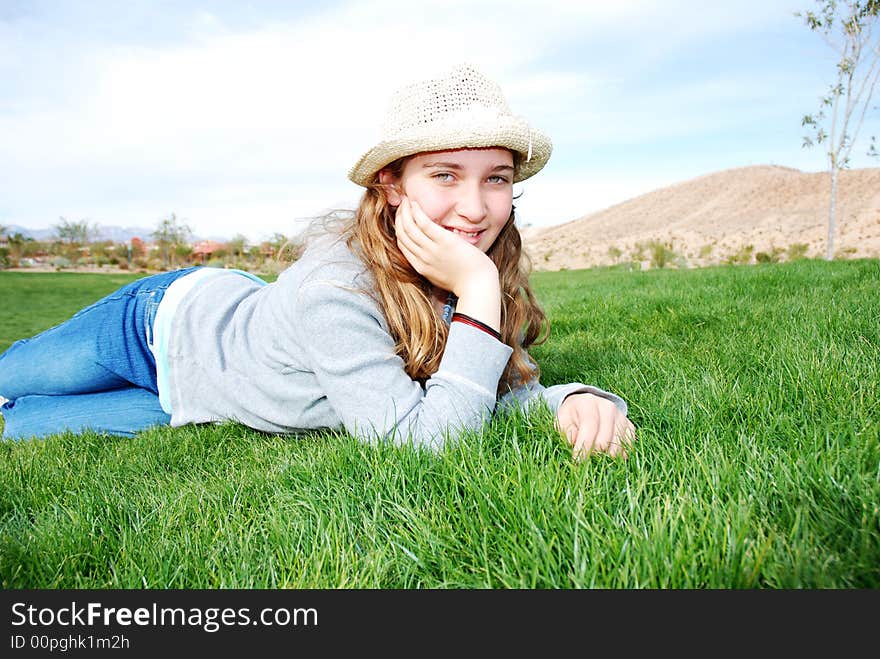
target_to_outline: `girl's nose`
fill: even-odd
[[[456,213],[471,223],[479,223],[487,216],[487,205],[479,186],[469,186],[461,188],[455,207]]]

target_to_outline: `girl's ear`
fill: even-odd
[[[379,181],[384,187],[388,203],[393,206],[398,206],[401,202],[401,196],[399,188],[399,180],[389,171],[384,169],[379,171]]]

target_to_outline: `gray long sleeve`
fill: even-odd
[[[628,408],[627,403],[617,395],[594,386],[580,383],[569,383],[545,387],[536,381],[509,391],[499,399],[498,404],[499,409],[514,405],[518,405],[526,408],[542,399],[555,414],[567,396],[579,393],[590,393],[607,399],[614,403],[623,414],[627,414]]]
[[[173,425],[234,420],[263,431],[285,433],[325,428],[343,429],[364,440],[388,439],[439,448],[450,435],[481,427],[493,414],[499,382],[513,349],[478,329],[453,322],[438,371],[422,385],[408,377],[378,302],[369,293],[373,284],[363,263],[340,241],[313,244],[302,258],[282,273],[276,281],[263,286],[234,273],[213,277],[196,286],[181,302],[171,323],[167,363]],[[504,396],[502,404],[527,403],[543,397],[555,411],[565,394],[586,390],[609,397],[625,410],[626,404],[615,395],[577,383],[546,388],[535,383]]]
[[[363,439],[389,438],[440,447],[447,432],[480,427],[494,412],[496,387],[513,349],[476,329],[456,322],[451,329],[439,369],[423,386],[407,376],[378,303],[363,290],[370,290],[365,266],[341,243],[316,245],[272,283],[261,287],[239,275],[218,276],[197,287],[181,303],[173,320],[168,353],[172,425],[233,419],[268,432],[292,432],[321,428],[342,428]]]
[[[497,385],[513,349],[481,331],[460,323],[452,324],[438,371],[427,380],[424,389],[407,375],[400,357],[394,354],[394,344],[379,310],[368,296],[340,289],[335,283],[315,282],[301,288],[295,317],[306,359],[313,367],[316,380],[347,430],[358,436],[394,434],[397,441],[405,441],[408,434],[416,444],[429,443],[440,446],[445,432],[479,427],[489,419],[494,409]],[[307,340],[319,336],[324,340]]]

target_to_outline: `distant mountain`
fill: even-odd
[[[134,237],[138,237],[145,241],[151,241],[151,235],[155,228],[135,227],[123,227],[115,225],[98,225],[98,235],[97,240],[110,240],[114,242],[125,243],[129,242]]]
[[[50,229],[31,229],[12,224],[13,225],[4,225],[6,228],[6,234],[11,236],[16,234],[20,234],[26,238],[42,241],[50,239],[54,231]]]
[[[123,227],[115,225],[99,225],[97,227],[97,235],[92,239],[98,241],[108,240],[119,243],[127,243],[134,237],[140,238],[146,242],[152,241],[151,235],[156,228],[138,227]],[[52,239],[56,231],[52,228],[32,229],[12,224],[7,226],[7,234],[12,235],[19,233],[26,238],[31,238],[38,241],[47,241]],[[214,240],[218,242],[226,242],[228,237],[193,235],[190,242],[197,242],[203,240]]]
[[[698,266],[722,263],[735,256],[755,258],[760,252],[782,256],[790,249],[801,248],[807,257],[824,257],[828,217],[829,173],[807,173],[779,166],[751,166],[712,173],[648,193],[561,225],[529,229],[522,232],[524,245],[536,270],[576,269],[632,261],[649,262],[651,245],[666,245],[687,265]],[[841,170],[837,215],[836,252],[845,257],[880,258],[880,168]]]

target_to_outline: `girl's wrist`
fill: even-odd
[[[459,322],[470,326],[480,330],[493,337],[498,341],[502,341],[501,333],[496,329],[478,320],[460,312],[456,312],[452,316],[451,322]]]
[[[495,331],[500,331],[501,321],[501,295],[500,288],[497,284],[493,287],[485,287],[469,286],[463,295],[459,296],[454,312],[460,313],[484,324]]]
[[[495,264],[487,260],[488,262],[486,267],[479,271],[470,273],[459,282],[455,286],[452,291],[459,299],[472,296],[490,295],[494,292],[500,292],[500,288],[499,275]]]

